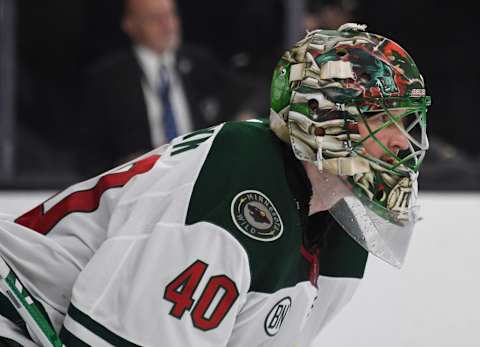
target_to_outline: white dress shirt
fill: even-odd
[[[155,148],[167,142],[164,132],[162,118],[162,106],[157,93],[158,86],[160,82],[160,67],[163,64],[168,74],[168,78],[170,82],[170,96],[175,118],[178,135],[184,134],[193,130],[189,109],[183,86],[175,68],[175,55],[172,51],[159,55],[144,46],[135,46],[134,50],[144,74],[142,81],[142,87],[145,99],[152,143]]]

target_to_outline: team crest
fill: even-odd
[[[273,241],[279,238],[283,232],[283,224],[278,212],[270,200],[262,192],[251,190],[238,193],[233,200],[231,206],[231,213],[233,221],[239,230],[251,238],[261,241]]]

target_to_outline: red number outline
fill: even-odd
[[[192,312],[192,320],[195,327],[205,331],[211,330],[219,326],[231,308],[238,297],[239,293],[235,283],[228,277],[224,275],[220,275],[211,277],[195,306]],[[205,314],[221,287],[226,291],[211,314],[210,318],[205,318]]]
[[[211,276],[199,298],[197,300],[191,314],[192,321],[195,328],[205,331],[211,330],[218,327],[235,303],[239,295],[238,289],[234,281],[225,275]],[[178,319],[181,319],[186,311],[190,311],[195,301],[193,295],[206,271],[208,264],[200,260],[196,260],[166,286],[164,293],[164,299],[174,304],[169,313],[169,314]],[[205,315],[221,287],[226,291],[217,303],[209,319]]]
[[[193,263],[166,286],[164,294],[164,299],[173,303],[174,305],[170,311],[169,314],[178,319],[181,319],[185,311],[189,311],[194,303],[193,294],[197,288],[208,266],[209,265],[199,260],[198,260]]]

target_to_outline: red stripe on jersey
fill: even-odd
[[[152,155],[133,164],[129,170],[124,172],[115,172],[101,176],[96,184],[93,188],[74,192],[67,196],[48,210],[45,214],[44,209],[44,203],[40,205],[16,219],[16,223],[34,230],[42,234],[46,234],[62,219],[68,214],[76,212],[91,212],[96,210],[99,206],[101,197],[104,192],[112,188],[122,187],[127,183],[135,176],[149,171],[160,157],[159,155]]]
[[[300,251],[302,255],[310,264],[309,279],[312,285],[316,286],[317,288],[317,281],[319,274],[319,261],[318,257],[320,253],[320,249],[316,246],[311,252],[306,249],[302,244],[300,250]]]

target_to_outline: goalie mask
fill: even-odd
[[[380,35],[364,32],[366,26],[348,23],[336,30],[316,30],[310,33],[282,56],[274,71],[271,94],[271,128],[283,140],[290,143],[298,160],[313,162],[322,173],[339,176],[341,185],[335,184],[332,188],[337,197],[336,202],[329,210],[346,231],[369,252],[398,267],[402,266],[414,224],[418,220],[416,208],[418,170],[428,147],[426,132],[426,112],[431,100],[425,93],[424,81],[411,57],[398,44]]]

